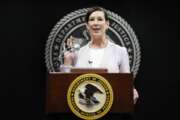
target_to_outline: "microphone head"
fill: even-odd
[[[88,63],[91,64],[93,63],[93,61],[89,60],[88,59]]]

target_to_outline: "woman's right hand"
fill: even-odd
[[[75,57],[75,53],[70,51],[66,51],[64,54],[64,65],[71,66],[74,64]]]

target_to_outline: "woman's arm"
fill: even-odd
[[[123,73],[130,73],[129,56],[126,48],[125,47],[122,49],[121,56],[119,56],[123,59],[121,59],[120,68],[120,72]],[[133,100],[135,105],[137,101],[139,97],[139,96],[138,92],[134,86],[133,89]]]

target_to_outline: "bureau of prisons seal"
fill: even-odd
[[[45,60],[47,68],[49,72],[59,72],[60,68],[60,67],[63,63],[63,54],[67,49],[65,44],[67,39],[71,37],[69,36],[74,36],[75,39],[76,37],[77,48],[79,48],[88,43],[90,39],[88,32],[86,29],[85,20],[85,16],[88,10],[88,8],[83,8],[85,9],[80,9],[72,12],[68,14],[58,21],[56,25],[54,26],[49,35],[46,45],[45,56]],[[130,26],[122,17],[117,14],[105,9],[107,13],[109,20],[110,23],[109,28],[107,31],[107,37],[113,42],[127,48],[127,51],[129,55],[130,69],[134,76],[135,77],[139,69],[141,56],[140,48],[138,40],[133,30]]]
[[[103,77],[99,75],[95,74],[84,74],[79,76],[70,84],[67,95],[67,98],[68,104],[72,112],[77,116],[83,119],[86,119],[91,120],[100,118],[107,114],[111,107],[113,102],[113,91],[111,86],[107,80]]]

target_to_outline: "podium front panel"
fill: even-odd
[[[46,108],[46,112],[49,113],[70,113],[71,111],[68,105],[67,98],[67,92],[69,87],[73,80],[74,80],[79,76],[83,74],[81,73],[52,73],[48,75],[47,84]],[[114,98],[112,107],[111,108],[110,113],[132,113],[134,109],[133,98],[133,78],[132,74],[128,74],[124,73],[125,74],[115,73],[99,73],[99,75],[103,76],[110,84],[113,90],[113,94]]]

